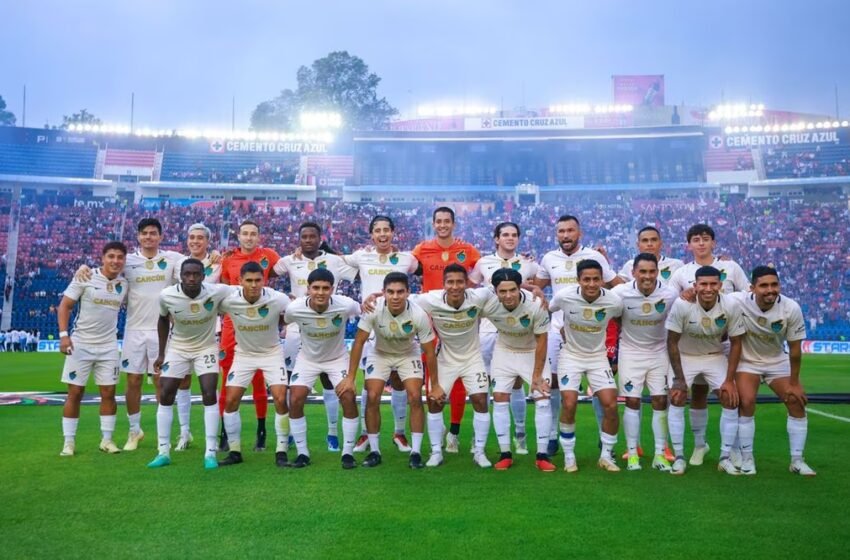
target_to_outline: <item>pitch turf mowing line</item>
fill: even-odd
[[[306,409],[314,466],[298,471],[273,467],[273,453],[245,451],[245,464],[206,472],[202,468],[203,416],[193,409],[192,430],[198,444],[184,453],[173,452],[174,465],[154,471],[144,466],[155,454],[155,407],[145,406],[142,423],[148,435],[137,452],[110,456],[96,451],[99,436],[96,409],[83,409],[76,458],[60,459],[61,435],[59,412],[55,407],[0,407],[2,438],[0,531],[4,540],[4,558],[32,557],[214,558],[287,556],[297,558],[458,558],[481,557],[528,558],[530,550],[543,557],[637,558],[729,558],[842,558],[850,545],[845,516],[850,494],[845,472],[850,456],[844,424],[813,414],[806,457],[819,475],[809,480],[789,474],[785,410],[781,405],[763,405],[757,409],[756,457],[759,474],[754,477],[733,477],[716,472],[719,408],[711,406],[708,436],[713,449],[704,466],[690,469],[682,478],[651,471],[646,457],[643,471],[612,474],[596,469],[596,427],[590,407],[578,408],[578,474],[540,473],[533,468],[534,456],[516,457],[515,467],[505,473],[475,468],[468,451],[472,424],[467,420],[461,431],[461,454],[447,456],[443,467],[412,472],[390,442],[391,410],[383,406],[382,448],[385,461],[379,469],[340,470],[339,455],[325,451],[325,415],[319,406]],[[252,407],[243,410],[243,441],[252,444],[254,427]],[[643,413],[642,441],[647,452],[651,447],[650,413]],[[834,415],[848,415],[847,405],[823,405],[818,408]],[[116,439],[123,444],[127,423],[121,412]],[[486,450],[492,460],[497,452],[493,435]],[[689,432],[686,439],[688,453],[693,446]]]
[[[844,422],[850,423],[850,418],[836,415],[824,412],[820,410],[814,409],[810,407],[807,407],[807,412],[811,413],[825,417]]]

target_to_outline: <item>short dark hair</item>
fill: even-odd
[[[237,231],[241,231],[242,227],[246,226],[247,225],[252,225],[257,228],[258,232],[260,231],[260,227],[258,223],[256,221],[249,219],[245,219],[239,224],[238,229]]]
[[[577,278],[580,278],[582,273],[586,270],[598,270],[601,274],[603,269],[600,263],[593,259],[583,259],[577,263],[576,270],[576,274]]]
[[[204,272],[205,267],[202,261],[198,259],[190,257],[184,260],[181,264],[180,270],[182,274],[184,268],[188,265],[197,265]]]
[[[461,273],[464,275],[464,279],[468,277],[468,271],[461,265],[457,263],[452,263],[447,265],[443,272],[443,280],[445,281],[449,273]]]
[[[394,271],[387,274],[383,281],[383,288],[386,289],[389,284],[396,283],[400,283],[404,284],[405,288],[409,290],[409,280],[407,275],[401,272]]]
[[[493,235],[494,239],[498,239],[500,235],[503,228],[506,227],[513,227],[517,230],[517,235],[520,236],[521,232],[520,228],[515,222],[505,221],[507,222],[502,222],[496,225]]]
[[[318,281],[324,281],[329,283],[333,286],[335,279],[333,274],[331,271],[324,268],[318,268],[309,273],[307,280],[308,286]]]
[[[309,221],[301,223],[298,229],[300,235],[301,231],[306,228],[314,228],[321,237],[322,233],[322,229],[320,225],[315,222]]]
[[[661,236],[660,231],[654,226],[646,226],[642,228],[637,232],[637,237],[640,238],[640,235],[645,232],[650,231],[655,232],[659,237],[660,238]]]
[[[446,206],[441,206],[434,210],[432,214],[432,223],[436,218],[436,214],[442,212],[449,213],[451,216],[452,222],[455,222],[455,213],[453,209]]]
[[[658,263],[658,259],[654,254],[648,253],[641,253],[636,255],[633,261],[633,269],[636,268],[639,261],[646,261],[653,262],[657,268]]]
[[[251,261],[245,263],[240,270],[240,277],[241,277],[248,273],[263,273],[263,268],[256,262]]]
[[[522,275],[517,271],[511,268],[500,268],[494,272],[491,278],[491,282],[495,290],[501,282],[515,282],[518,288],[522,286]]]
[[[713,241],[716,238],[714,230],[709,225],[705,224],[695,224],[688,229],[686,236],[686,241],[690,242],[693,237],[708,234]]]
[[[392,232],[395,230],[395,225],[393,221],[389,216],[383,215],[375,215],[371,220],[369,224],[369,228],[368,230],[371,235],[373,230],[376,223],[380,221],[387,221],[390,228]]]
[[[562,215],[558,218],[557,223],[568,221],[575,221],[577,225],[581,226],[580,225],[580,221],[577,217],[573,215],[565,214],[566,215]]]
[[[752,271],[751,276],[751,281],[754,285],[758,279],[763,276],[767,276],[771,275],[775,276],[779,279],[778,271],[774,268],[769,266],[764,265],[760,265],[755,267]]]
[[[162,234],[162,226],[160,222],[157,218],[148,217],[140,220],[137,225],[137,232],[141,233],[144,229],[148,227],[153,226],[158,230],[159,234]]]
[[[128,250],[125,244],[120,241],[110,241],[103,246],[102,251],[102,255],[105,255],[108,251],[113,250],[117,250],[121,252],[126,256]]]
[[[695,281],[702,277],[721,277],[721,272],[716,268],[712,266],[702,266],[696,270],[695,275]]]

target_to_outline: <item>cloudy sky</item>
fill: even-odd
[[[4,0],[0,6],[0,92],[21,125],[23,86],[27,88],[27,125],[59,124],[63,116],[85,107],[108,123],[129,124],[131,91],[135,93],[135,125],[160,128],[193,127],[230,127],[231,99],[235,96],[237,128],[247,128],[252,108],[286,87],[294,87],[296,69],[337,49],[360,56],[383,79],[379,92],[403,112],[433,102],[539,107],[574,101],[609,102],[611,74],[665,74],[668,102],[710,105],[721,101],[765,103],[768,108],[834,114],[837,84],[841,116],[850,115],[850,0],[751,0],[602,0],[586,1],[430,0],[292,1],[152,0]]]

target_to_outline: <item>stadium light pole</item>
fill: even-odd
[[[235,95],[233,95],[232,98],[232,117],[231,128],[231,132],[235,131]]]
[[[26,99],[27,95],[26,90],[26,86],[24,83],[23,88],[23,97],[22,118],[22,127],[26,127]]]

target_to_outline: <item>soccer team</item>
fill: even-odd
[[[63,414],[64,456],[73,456],[82,394],[92,372],[100,391],[101,451],[119,453],[113,438],[116,422],[115,388],[120,370],[126,373],[129,432],[124,451],[136,450],[142,438],[140,403],[143,377],[153,373],[157,390],[157,454],[148,467],[170,465],[173,410],[177,404],[180,432],[176,450],[186,449],[193,441],[189,426],[191,373],[198,377],[204,406],[205,469],[242,463],[240,402],[251,384],[258,422],[255,451],[266,448],[267,387],[273,398],[276,466],[302,468],[311,464],[304,404],[317,381],[321,381],[328,424],[327,449],[341,452],[342,468],[356,468],[355,453],[369,450],[361,466],[380,466],[380,405],[382,393],[391,387],[395,446],[409,454],[410,468],[439,467],[446,453],[458,453],[460,428],[467,398],[473,407],[472,459],[477,467],[505,470],[513,465],[513,453],[526,454],[526,384],[535,409],[536,467],[545,473],[557,470],[551,458],[562,448],[565,472],[577,472],[575,416],[579,393],[589,388],[598,422],[599,467],[612,473],[620,470],[613,452],[620,426],[618,396],[625,400],[623,419],[628,470],[641,470],[641,399],[645,388],[650,395],[654,444],[652,468],[677,475],[702,464],[707,453],[708,393],[715,392],[722,405],[718,470],[733,475],[756,475],[753,453],[755,398],[762,381],[786,404],[792,473],[815,476],[803,457],[807,431],[806,396],[800,382],[801,344],[806,332],[800,306],[782,294],[777,270],[757,265],[749,277],[735,261],[715,256],[715,231],[703,223],[690,228],[685,237],[694,261],[687,263],[664,256],[659,230],[648,225],[637,233],[637,255],[615,274],[602,252],[582,245],[579,219],[566,214],[556,221],[557,247],[536,261],[517,252],[521,226],[507,221],[494,226],[495,252],[485,255],[454,236],[455,214],[444,206],[433,211],[434,238],[405,253],[394,245],[394,223],[389,216],[375,216],[368,225],[373,244],[350,255],[335,255],[322,240],[321,226],[309,221],[299,227],[299,247],[287,257],[260,245],[260,225],[248,219],[238,227],[239,247],[222,255],[210,250],[210,230],[201,223],[188,228],[188,256],[159,249],[163,226],[154,218],[142,219],[137,226],[138,249],[130,254],[121,242],[106,243],[99,268],[80,267],[59,305],[60,350],[67,355],[61,380],[69,386]],[[361,303],[335,293],[339,282],[360,277]],[[484,451],[491,425],[491,416],[501,454],[493,465]],[[695,446],[688,462],[684,457],[685,408],[687,402]],[[127,317],[120,359],[116,339],[118,311],[126,303]],[[268,288],[269,277],[289,275],[290,295]],[[360,317],[350,355],[345,344],[346,324]],[[355,395],[356,375],[365,375],[359,416]],[[410,294],[409,274],[421,275],[422,293]],[[426,428],[431,448],[426,462],[421,455]],[[450,402],[450,425],[446,436],[442,409]],[[216,339],[217,318],[223,317],[219,344]],[[342,411],[342,445],[338,433],[339,407]],[[71,334],[68,325],[75,306],[77,313]]]

